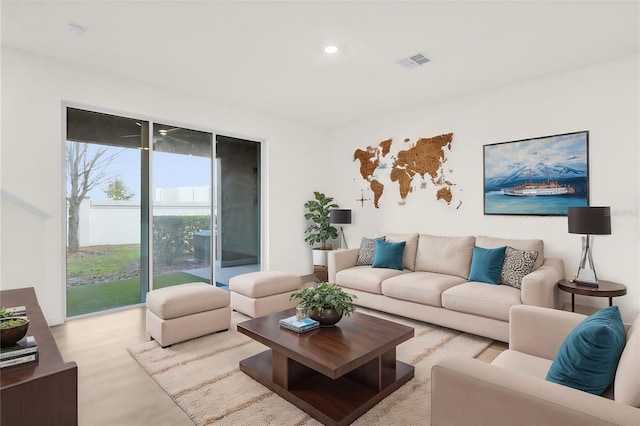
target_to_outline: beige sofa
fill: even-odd
[[[627,342],[618,363],[613,385],[601,396],[596,395],[544,380],[560,346],[567,336],[586,316],[574,313],[529,306],[518,306],[511,309],[509,349],[503,352],[490,364],[476,359],[453,356],[438,360],[432,369],[432,426],[539,425],[587,426],[592,425],[640,425],[640,315],[627,331]]]
[[[328,267],[329,281],[334,282],[356,296],[356,304],[362,306],[475,334],[506,342],[509,342],[509,310],[512,306],[521,304],[555,308],[561,307],[556,283],[564,277],[564,265],[562,259],[544,258],[544,245],[542,240],[526,240],[506,239],[483,236],[439,236],[416,234],[383,234],[388,242],[406,241],[402,263],[403,270],[356,266],[359,248],[333,251],[328,254]],[[494,285],[481,282],[468,282],[474,246],[492,248],[508,246],[518,250],[539,252],[532,271],[522,279],[521,289],[505,285]]]

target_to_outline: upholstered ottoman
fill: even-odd
[[[297,306],[297,300],[290,301],[291,294],[305,287],[312,285],[312,283],[301,285],[301,278],[292,274],[276,271],[261,271],[239,275],[231,278],[229,284],[232,309],[254,318],[259,317],[291,308]]]
[[[177,285],[155,290],[148,293],[146,303],[147,308],[146,317],[146,332],[163,347],[215,332],[229,329],[231,318],[230,298],[229,293],[212,285],[200,282]]]

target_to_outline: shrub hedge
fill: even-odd
[[[153,245],[154,257],[159,261],[168,265],[172,265],[176,259],[186,253],[193,253],[194,249],[194,233],[210,229],[211,218],[208,214],[204,216],[155,216],[153,219]]]

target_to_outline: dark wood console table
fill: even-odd
[[[37,362],[0,369],[0,425],[49,425],[72,426],[78,424],[77,395],[77,366],[75,362],[66,363],[63,359],[39,305],[33,288],[20,289],[0,291],[0,305],[6,307],[25,306],[30,322],[27,334],[35,337],[38,346],[39,358]]]

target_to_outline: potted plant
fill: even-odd
[[[345,292],[335,283],[322,282],[312,287],[306,288],[298,292],[294,293],[290,296],[290,300],[299,299],[300,301],[298,306],[307,309],[307,316],[315,320],[319,321],[321,326],[326,327],[335,325],[343,316],[349,316],[356,310],[353,301],[357,296]]]
[[[328,197],[322,193],[314,191],[314,199],[306,202],[303,206],[308,210],[304,217],[311,222],[305,231],[306,236],[305,241],[311,245],[320,243],[320,246],[313,249],[314,256],[313,261],[313,265],[326,265],[326,251],[331,250],[331,246],[326,244],[328,239],[338,239],[338,230],[330,224],[330,209],[339,208],[339,204],[333,203],[333,197]]]

